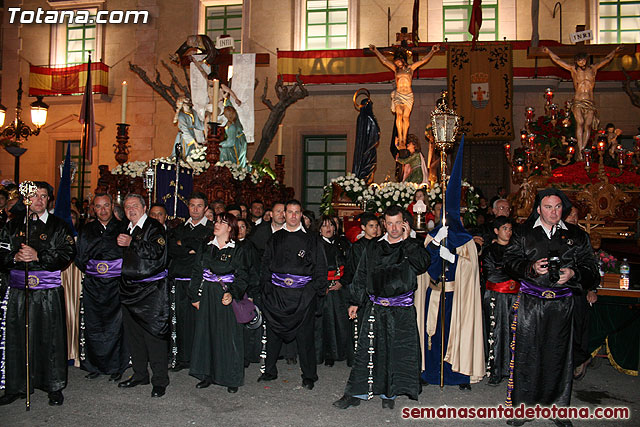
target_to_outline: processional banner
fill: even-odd
[[[512,52],[510,43],[494,42],[487,43],[476,43],[475,49],[470,44],[457,44],[449,47],[448,58],[448,89],[449,105],[461,117],[459,132],[465,134],[467,139],[474,140],[512,140],[514,136],[512,111],[513,105],[513,77]]]
[[[155,202],[165,204],[168,216],[175,216],[174,214],[176,179],[176,165],[170,163],[158,162],[155,166]],[[187,198],[193,192],[193,174],[192,169],[181,167],[178,182],[178,190],[177,217],[188,218]]]

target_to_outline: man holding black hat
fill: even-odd
[[[62,392],[67,382],[67,347],[64,290],[61,285],[61,271],[67,268],[76,254],[75,243],[70,229],[63,220],[48,213],[47,206],[53,195],[53,188],[46,182],[35,182],[38,191],[30,200],[29,216],[19,216],[11,220],[0,232],[0,269],[10,269],[9,289],[5,298],[7,304],[3,319],[6,323],[6,344],[2,354],[4,371],[0,374],[5,380],[5,394],[0,400],[0,405],[6,405],[26,395],[25,334],[25,266],[29,271],[29,309],[30,332],[29,340],[30,386],[48,392],[49,405],[62,405],[64,400]],[[30,220],[28,240],[25,244],[25,224]]]
[[[573,376],[572,355],[572,339],[573,291],[592,284],[600,277],[588,235],[576,225],[563,223],[562,216],[570,211],[571,204],[565,194],[553,187],[538,193],[532,214],[514,236],[504,255],[504,268],[509,275],[521,283],[520,292],[514,305],[515,326],[513,369],[507,396],[507,404],[544,405],[569,406],[570,402]],[[571,421],[555,419],[555,424],[561,426],[571,426]],[[510,425],[522,425],[525,420],[508,420]]]

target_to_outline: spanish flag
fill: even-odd
[[[30,79],[29,96],[36,96],[40,95],[47,96],[63,95],[82,94],[85,90],[84,84],[87,79],[87,75],[88,63],[65,67],[49,66],[30,66]],[[99,62],[91,64],[92,93],[108,94],[108,75],[109,67],[103,63]]]

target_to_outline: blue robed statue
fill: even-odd
[[[233,106],[229,105],[224,107],[223,114],[227,120],[225,128],[226,139],[220,143],[220,162],[229,161],[239,165],[246,169],[247,165],[247,142],[242,125],[239,120],[237,112]]]
[[[190,99],[185,97],[179,97],[176,104],[176,113],[173,122],[178,124],[179,133],[176,136],[172,152],[172,156],[176,156],[186,159],[192,150],[205,141],[204,127],[204,123],[192,109],[192,105]]]

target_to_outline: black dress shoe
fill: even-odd
[[[109,381],[119,381],[122,377],[122,373],[115,373],[110,375]]]
[[[334,365],[334,360],[328,359],[324,362],[325,366],[329,367],[333,367]]]
[[[297,358],[295,357],[291,357],[293,358],[286,358],[286,363],[289,365],[293,365],[297,364]]]
[[[7,405],[12,403],[16,400],[20,398],[26,398],[26,394],[22,394],[17,393],[13,394],[5,394],[4,396],[0,397],[0,406]]]
[[[209,387],[212,383],[210,379],[206,378],[197,384],[196,383],[196,388],[201,389],[203,389]]]
[[[340,409],[346,409],[352,406],[357,406],[361,403],[361,399],[355,397],[344,395],[340,398],[340,399],[332,403],[334,404],[332,405]]]
[[[161,397],[165,395],[166,387],[160,386],[153,386],[152,392],[151,393],[151,397]]]
[[[86,375],[85,374],[85,378],[90,380],[98,378],[101,375],[97,372],[91,372]]]
[[[311,390],[314,388],[314,381],[310,379],[303,379],[302,383],[302,387],[306,389]]]
[[[148,378],[144,380],[134,380],[133,376],[128,379],[118,384],[118,387],[123,388],[130,388],[134,387],[138,385],[145,385],[149,384],[149,380]]]
[[[238,387],[227,387],[228,394],[229,393],[237,393],[238,391]]]
[[[470,391],[471,389],[471,385],[469,384],[459,384],[459,389],[462,390],[466,390]]]
[[[277,375],[276,375],[264,373],[258,378],[258,382],[268,381],[272,381],[276,379],[277,379]]]
[[[382,402],[382,408],[394,409],[395,405],[395,400],[393,399],[384,399],[383,397]]]
[[[64,397],[62,391],[54,391],[56,392],[52,392],[48,393],[49,402],[47,403],[51,406],[60,406],[62,405],[64,401]]]

